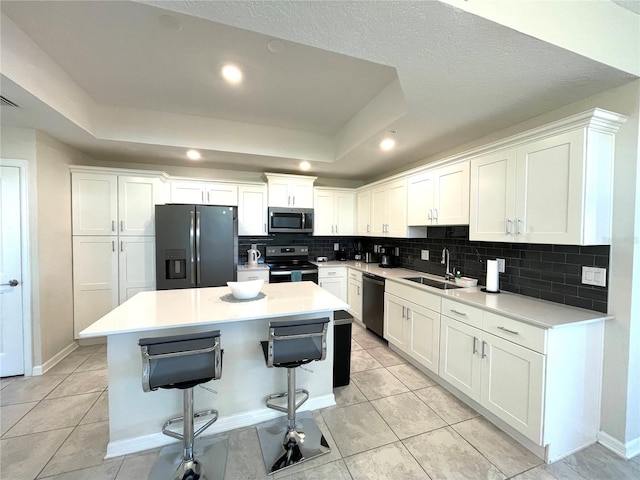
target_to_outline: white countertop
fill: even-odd
[[[498,294],[493,294],[482,292],[480,287],[473,287],[442,290],[403,279],[403,277],[410,277],[422,276],[442,281],[444,278],[417,271],[400,268],[380,268],[376,262],[369,264],[357,261],[314,262],[319,268],[343,266],[354,268],[363,272],[370,273],[420,289],[476,307],[544,328],[554,328],[577,323],[612,319],[613,317],[603,313],[569,306],[503,291]]]
[[[226,323],[348,309],[347,304],[312,282],[293,282],[285,283],[265,284],[262,288],[263,298],[249,301],[225,301],[221,299],[232,295],[229,287],[165,290],[140,292],[79,333],[80,338],[86,338],[132,332],[137,332],[207,324]]]

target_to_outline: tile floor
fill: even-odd
[[[380,339],[354,325],[353,330],[351,384],[335,390],[337,406],[314,412],[316,420],[333,448],[332,453],[273,476],[290,480],[395,479],[495,479],[514,478],[521,480],[576,479],[582,480],[629,479],[638,480],[640,476],[640,456],[626,462],[597,444],[552,465],[545,465],[537,458],[422,374],[385,346]],[[80,347],[44,376],[27,378],[9,378],[0,380],[0,478],[16,480],[50,479],[135,480],[146,479],[158,453],[154,450],[103,461],[108,439],[106,356],[104,346]],[[227,480],[245,480],[273,478],[266,475],[255,428],[247,427],[229,433],[230,443],[226,475]]]

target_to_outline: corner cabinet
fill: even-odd
[[[73,278],[74,306],[74,336],[108,312],[140,291],[155,289],[155,205],[162,203],[160,175],[138,172],[134,175],[88,167],[75,167],[71,169],[72,178]]]
[[[317,177],[294,175],[289,175],[270,173],[265,173],[268,183],[268,207],[275,207],[304,208],[314,208],[314,197],[313,184]]]
[[[470,240],[582,245],[611,244],[611,206],[615,134],[626,117],[597,109],[525,134],[512,141],[506,140],[502,148],[471,159],[470,214]]]
[[[355,209],[355,191],[348,189],[314,188],[314,230],[313,235],[317,236],[330,235],[354,235]]]

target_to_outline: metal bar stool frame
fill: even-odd
[[[218,410],[210,409],[194,413],[193,388],[197,385],[221,378],[223,353],[220,341],[220,331],[216,330],[211,332],[164,337],[139,339],[142,358],[142,385],[145,392],[155,391],[159,388],[183,390],[183,415],[169,419],[161,426],[163,434],[182,441],[182,455],[176,458],[174,446],[165,447],[160,454],[160,458],[149,478],[157,478],[161,475],[166,477],[168,464],[177,465],[173,478],[177,480],[204,479],[203,468],[194,455],[194,440],[218,419]],[[194,431],[194,420],[208,416],[214,416],[196,431]],[[185,363],[174,365],[166,360],[183,358],[192,356],[189,367]],[[184,425],[182,434],[173,431],[168,428],[180,422]],[[196,345],[213,343],[203,348],[186,349],[190,343]],[[192,364],[194,372],[199,369],[201,375],[191,375],[190,368]],[[226,444],[224,450],[224,461],[226,464]],[[171,460],[162,457],[172,457]],[[209,364],[211,357],[213,361]]]
[[[267,472],[271,474],[323,454],[330,453],[330,447],[312,417],[297,418],[296,412],[310,397],[307,389],[296,389],[296,367],[314,361],[326,360],[327,334],[329,318],[324,318],[294,321],[275,321],[270,323],[268,341],[261,342],[267,367],[279,367],[287,369],[287,392],[269,395],[266,399],[266,407],[288,414],[285,427],[280,419],[258,427],[258,433]],[[287,351],[287,343],[303,342],[303,346],[310,347],[306,353],[311,356],[299,356],[295,350]],[[287,398],[287,407],[277,405],[274,401],[283,398]],[[274,452],[273,443],[278,441],[277,437],[281,438],[279,452]],[[303,395],[302,399],[296,401],[298,395]],[[305,330],[312,329],[317,331],[305,332]],[[303,333],[295,333],[300,329]],[[315,340],[319,339],[319,345]]]

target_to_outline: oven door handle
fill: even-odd
[[[290,270],[292,271],[278,271],[276,272],[272,271],[271,270],[270,275],[275,276],[290,276],[294,270]],[[313,269],[309,269],[307,270],[300,270],[301,274],[313,274],[318,272],[317,270]]]

